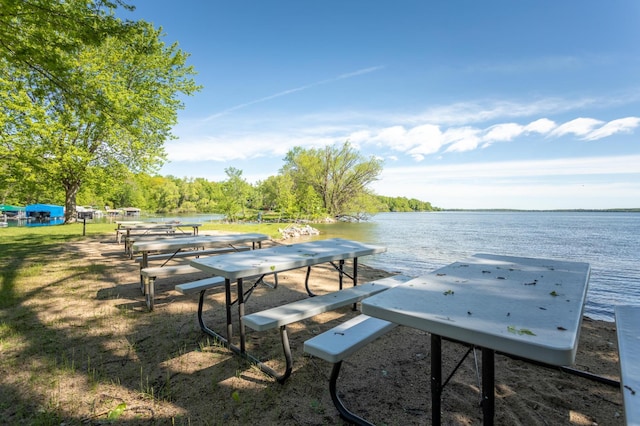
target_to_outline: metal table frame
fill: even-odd
[[[586,263],[482,254],[478,254],[364,300],[362,304],[362,312],[367,315],[380,318],[426,331],[431,334],[431,378],[432,424],[439,425],[441,421],[442,376],[441,343],[443,338],[482,348],[482,405],[484,424],[491,425],[494,419],[495,386],[494,355],[498,352],[556,366],[570,365],[575,359],[583,309],[588,287],[590,268]]]
[[[257,285],[263,282],[265,276],[300,268],[307,268],[305,279],[305,290],[310,297],[314,295],[309,286],[311,266],[327,263],[331,264],[338,273],[340,290],[342,288],[344,277],[350,278],[354,286],[357,285],[358,258],[386,251],[384,247],[336,238],[274,247],[253,251],[195,259],[190,262],[191,265],[204,271],[225,278],[226,338],[205,325],[202,316],[204,291],[201,295],[198,311],[198,318],[202,331],[211,336],[234,352],[254,363],[264,372],[282,383],[291,375],[293,362],[286,329],[280,326],[280,333],[286,364],[284,373],[279,373],[250,354],[246,350],[246,336],[242,318],[245,314],[245,303]],[[237,303],[239,330],[239,347],[231,342],[233,335],[232,308]],[[345,260],[353,259],[353,274],[349,275],[344,269]],[[243,290],[245,279],[256,279],[247,291]],[[232,300],[231,284],[235,279],[237,298]]]

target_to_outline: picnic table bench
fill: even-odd
[[[334,405],[342,417],[349,422],[362,425],[372,425],[368,422],[347,409],[338,394],[337,383],[343,361],[363,347],[395,328],[397,324],[384,320],[360,314],[323,333],[316,336],[304,342],[304,352],[322,359],[333,364],[332,370],[329,382],[329,392]]]
[[[160,266],[141,268],[140,273],[142,278],[141,285],[142,292],[146,295],[147,305],[150,310],[154,309],[155,286],[155,282],[157,278],[168,277],[185,274],[203,273],[200,269],[194,267],[188,264],[179,264],[166,266],[166,262]],[[170,260],[176,258],[180,258],[191,257],[196,258],[203,256],[234,252],[238,252],[250,250],[250,247],[239,247],[235,248],[225,248],[185,251],[174,253],[148,256],[148,260],[154,260],[151,258]],[[210,279],[199,280],[200,285],[209,283]],[[135,259],[142,264],[142,257]]]
[[[264,372],[282,383],[291,374],[292,362],[287,334],[286,325],[326,311],[357,302],[367,296],[367,292],[377,291],[384,285],[357,286],[358,259],[363,256],[386,252],[384,247],[337,238],[277,246],[248,252],[208,257],[192,260],[191,265],[211,274],[225,277],[226,338],[200,322],[201,329],[234,352],[256,364]],[[310,297],[314,295],[309,288],[310,267],[324,263],[332,265],[338,272],[340,295],[312,297],[285,307],[274,308],[253,314],[245,315],[245,298],[255,287],[256,283],[245,293],[243,280],[259,276],[258,283],[266,275],[274,274],[300,268],[307,268],[305,288]],[[245,325],[262,329],[279,327],[287,364],[284,374],[280,374],[246,351]],[[239,347],[231,342],[233,331],[231,308],[232,304],[237,304],[240,336]],[[342,289],[343,277],[348,276],[353,283],[354,288]],[[344,270],[344,264],[348,258],[354,263],[351,276]],[[237,299],[232,302],[231,287],[232,280],[236,282]]]
[[[286,362],[285,373],[275,376],[279,382],[284,382],[291,373],[293,364],[288,336],[286,327],[290,324],[304,320],[320,314],[359,302],[365,298],[381,292],[411,279],[409,276],[398,275],[339,290],[329,293],[300,300],[244,316],[241,319],[242,324],[257,331],[262,331],[279,328]]]
[[[623,396],[625,419],[626,425],[640,425],[640,335],[638,331],[640,324],[640,306],[623,305],[614,307],[615,313],[616,329],[618,344],[620,374],[621,378],[620,382],[620,386]]]

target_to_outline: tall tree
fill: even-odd
[[[179,94],[191,94],[199,89],[192,77],[195,73],[192,67],[186,65],[187,55],[174,45],[168,46],[161,41],[162,31],[143,21],[128,27],[127,37],[108,37],[99,46],[87,45],[77,52],[73,77],[67,80],[73,90],[74,96],[41,74],[15,67],[5,61],[2,65],[8,72],[9,78],[2,81],[8,90],[14,108],[2,108],[2,113],[16,119],[20,127],[6,128],[2,135],[13,152],[12,159],[16,159],[18,153],[33,171],[31,179],[46,179],[62,186],[65,194],[65,221],[72,221],[76,206],[76,195],[83,183],[90,182],[97,176],[104,180],[105,174],[115,181],[128,172],[150,171],[161,165],[165,157],[164,142],[172,137],[171,128],[177,121],[177,111],[183,107]]]
[[[222,198],[220,201],[220,208],[227,218],[232,221],[239,216],[245,216],[245,210],[248,196],[250,195],[251,185],[242,177],[243,171],[233,167],[229,167],[224,170],[228,178],[222,185]]]
[[[336,145],[318,149],[305,149],[296,147],[289,151],[284,159],[285,164],[280,172],[291,174],[295,183],[301,194],[308,194],[309,185],[322,200],[323,207],[330,215],[337,216],[360,213],[358,209],[367,204],[362,202],[362,198],[370,195],[367,186],[377,179],[382,169],[382,161],[374,157],[364,158],[348,141],[340,146]]]
[[[73,55],[86,45],[99,46],[107,36],[113,37],[125,33],[130,23],[121,21],[115,17],[114,12],[119,7],[132,11],[135,8],[120,0],[0,0],[0,58],[5,59],[15,67],[30,71],[38,74],[69,94],[73,93],[76,88],[68,82],[68,78],[73,72]]]

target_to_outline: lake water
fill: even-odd
[[[592,266],[585,315],[594,319],[614,321],[613,305],[629,303],[640,304],[640,213],[573,212],[429,212],[425,213],[390,213],[378,214],[369,222],[315,227],[321,230],[320,238],[341,237],[387,246],[387,253],[361,259],[364,264],[389,271],[400,272],[414,276],[430,272],[442,266],[479,252],[519,256],[551,258],[587,262]]]

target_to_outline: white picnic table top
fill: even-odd
[[[128,230],[142,230],[160,228],[171,228],[190,227],[197,228],[203,225],[200,223],[189,223],[167,222],[143,222],[139,223],[134,223],[121,225],[121,229]]]
[[[334,238],[266,248],[258,250],[207,257],[192,260],[189,264],[211,274],[222,276],[229,280],[275,273],[329,262],[356,258],[386,252],[386,247],[338,238]]]
[[[194,247],[205,248],[215,247],[223,245],[250,243],[265,241],[269,239],[268,235],[257,233],[242,233],[240,234],[227,234],[209,235],[175,238],[160,238],[148,241],[138,241],[133,243],[132,248],[132,252],[167,251],[174,251],[186,248],[190,248]]]
[[[116,225],[118,225],[119,228],[123,226],[141,224],[145,222],[141,221],[115,221]]]
[[[591,267],[586,263],[485,254],[478,254],[402,284],[363,301],[361,310],[364,314],[423,330],[444,337],[554,365],[569,365],[574,363]]]
[[[634,306],[624,305],[614,307],[615,313],[619,356],[620,360],[621,384],[621,390],[623,394],[624,403],[625,419],[627,425],[640,425],[640,306]]]

